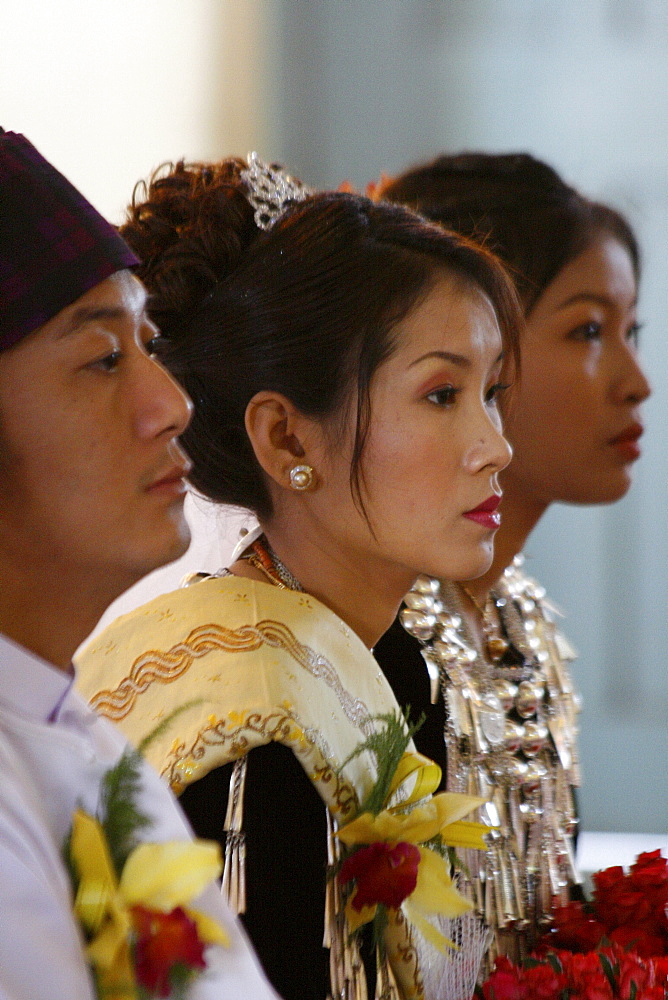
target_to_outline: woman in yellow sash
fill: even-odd
[[[335,854],[333,830],[354,815],[376,778],[373,762],[367,752],[344,762],[377,725],[373,717],[399,708],[391,689],[369,651],[396,616],[401,598],[420,572],[443,578],[474,577],[489,568],[499,517],[497,476],[511,453],[500,431],[497,401],[516,359],[520,314],[511,284],[493,255],[397,206],[378,205],[348,193],[313,194],[252,155],[247,162],[176,166],[153,178],[122,231],[144,262],[141,273],[151,293],[152,313],[167,339],[165,360],[195,400],[195,417],[184,443],[194,463],[191,482],[210,500],[253,510],[261,527],[243,541],[230,570],[154,601],[115,623],[93,642],[79,662],[85,689],[95,705],[137,740],[177,708],[185,709],[152,745],[149,755],[177,790],[198,833],[220,840],[226,846],[225,890],[245,922],[270,978],[286,998],[391,996],[420,997],[423,991],[410,936],[400,921],[388,931],[389,966],[377,973],[374,953],[359,957],[341,927],[337,893],[326,881],[326,864]]]

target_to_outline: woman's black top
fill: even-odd
[[[329,990],[329,955],[323,944],[327,858],[327,831],[325,805],[292,751],[274,742],[249,752],[244,800],[243,826],[246,836],[246,875],[247,911],[241,917],[270,981],[284,1000],[325,1000]],[[427,720],[414,739],[419,751],[445,765],[445,749],[443,739],[444,710],[441,698],[436,706],[429,705],[429,680],[417,643],[396,623],[374,650],[402,708],[410,704],[412,720],[424,712]],[[197,835],[225,844],[224,827],[232,764],[218,768],[188,787],[179,799]],[[368,937],[363,943],[363,953],[371,997],[375,988],[374,961]]]

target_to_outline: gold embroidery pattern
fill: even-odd
[[[213,766],[219,766],[237,759],[259,745],[275,741],[290,747],[297,757],[307,757],[316,753],[319,761],[309,769],[309,774],[315,786],[324,785],[327,789],[326,798],[333,812],[346,819],[358,806],[357,796],[353,788],[321,755],[317,748],[308,741],[292,714],[284,711],[273,713],[265,717],[258,713],[249,714],[242,724],[230,730],[224,719],[207,726],[199,732],[188,747],[185,742],[175,742],[167,758],[167,762],[162,774],[168,781],[173,791],[178,795],[186,785],[199,778],[200,766],[208,751],[215,747],[219,749]]]
[[[99,713],[116,722],[126,717],[133,707],[138,696],[146,691],[154,681],[166,684],[174,682],[190,668],[194,661],[203,657],[213,650],[222,649],[242,652],[255,650],[263,643],[257,629],[246,627],[233,631],[218,625],[200,625],[191,631],[184,642],[179,642],[166,651],[148,650],[135,659],[128,676],[122,679],[115,689],[99,691],[91,700],[90,704]]]
[[[194,662],[213,651],[240,652],[255,651],[264,644],[272,648],[282,649],[315,678],[323,680],[335,693],[348,720],[368,735],[373,731],[373,724],[369,719],[370,713],[363,701],[354,697],[344,688],[332,663],[324,656],[299,642],[290,628],[279,622],[265,619],[254,626],[246,625],[234,630],[215,624],[202,625],[192,630],[183,642],[177,643],[167,651],[148,650],[136,658],[127,677],[123,678],[115,689],[99,691],[91,701],[91,707],[116,723],[125,718],[131,711],[138,696],[145,692],[153,682],[165,684],[172,683],[188,671]]]
[[[400,909],[393,913],[392,920],[393,929],[390,930],[390,936],[394,958],[393,964],[404,985],[410,984],[409,996],[421,997],[424,995],[424,984],[419,965],[418,955],[413,937],[413,931],[402,910]]]

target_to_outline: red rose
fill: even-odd
[[[575,952],[585,952],[594,950],[606,933],[606,927],[585,910],[580,902],[575,901],[561,906],[556,906],[553,912],[553,924],[549,932],[542,937],[539,942],[539,949],[542,953],[544,950],[565,949]]]
[[[631,867],[630,872],[631,881],[636,885],[654,888],[663,883],[668,883],[668,862],[661,855],[660,849],[652,852],[641,853]]]
[[[654,985],[654,978],[653,969],[651,965],[642,961],[635,953],[623,953],[618,960],[618,971],[616,975],[620,1000],[630,1000],[641,991],[649,988]]]
[[[498,957],[495,963],[494,969],[482,987],[483,1000],[528,1000],[529,994],[524,983],[524,975],[522,969],[515,967],[506,957]]]
[[[593,879],[597,889],[604,891],[608,890],[612,887],[616,886],[619,882],[623,882],[626,876],[622,866],[613,866],[606,869],[603,869],[593,874]]]
[[[613,995],[611,986],[602,968],[599,955],[594,952],[584,954],[575,954],[563,953],[560,957],[563,961],[572,1000],[612,1000]]]
[[[565,974],[556,972],[550,963],[545,963],[524,970],[524,981],[528,997],[532,1000],[556,1000],[567,987],[567,978]]]
[[[596,916],[605,923],[609,932],[621,926],[628,926],[657,938],[662,936],[663,942],[659,950],[663,954],[668,948],[668,917],[666,911],[668,904],[668,864],[658,851],[640,854],[627,876],[619,866],[594,874]],[[656,951],[658,945],[654,942],[650,947]]]
[[[651,962],[654,972],[655,982],[665,984],[668,989],[668,957],[666,956],[652,958]]]
[[[663,954],[665,949],[665,940],[662,935],[654,933],[654,925],[650,922],[647,926],[639,925],[624,925],[616,928],[607,935],[613,943],[620,945],[624,951],[631,951],[644,958],[649,958]]]
[[[660,851],[641,853],[631,868],[629,875],[629,880],[633,886],[644,893],[648,902],[654,933],[666,935],[662,952],[668,947],[668,917],[666,911],[668,904],[668,862],[661,855]]]
[[[405,842],[400,842],[393,846],[384,842],[375,842],[367,847],[360,849],[345,860],[340,870],[338,878],[343,885],[355,879],[357,889],[352,905],[359,912],[363,907],[381,904],[396,910],[416,887],[420,853],[418,847]]]
[[[623,924],[637,924],[647,919],[652,911],[652,906],[646,892],[634,885],[630,877],[625,875],[621,867],[617,866],[594,874],[593,878],[595,887],[594,894],[596,915],[610,930]]]
[[[137,906],[132,908],[132,918],[137,938],[135,949],[136,971],[138,982],[148,991],[160,997],[167,997],[170,992],[170,976],[175,966],[201,970],[205,968],[204,953],[204,944],[199,938],[196,925],[180,906],[168,913],[150,910]]]

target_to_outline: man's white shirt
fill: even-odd
[[[0,1000],[93,1000],[95,994],[85,957],[82,937],[72,909],[72,890],[61,852],[77,807],[95,815],[98,809],[102,775],[118,761],[127,743],[109,723],[95,715],[72,688],[73,679],[0,634]],[[191,989],[192,1000],[276,1000],[236,919],[224,905],[217,886],[212,884],[193,905],[211,915],[228,930],[230,948],[212,948],[207,951],[208,968]],[[148,764],[143,765],[138,807],[153,820],[143,839],[157,841],[191,838],[189,827],[171,792]]]

